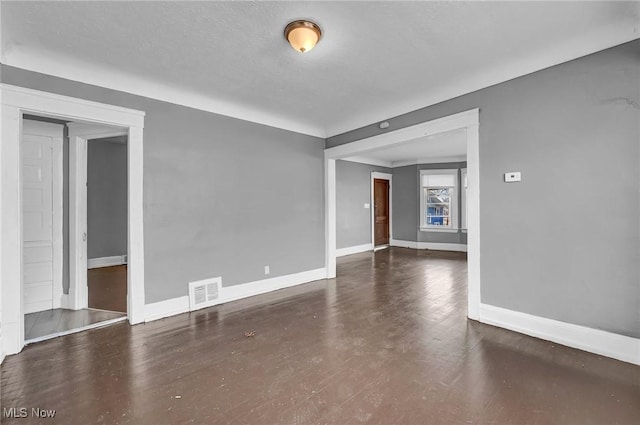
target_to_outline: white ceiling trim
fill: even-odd
[[[245,105],[222,100],[122,72],[93,65],[75,59],[65,58],[47,51],[28,50],[25,46],[3,52],[2,61],[6,65],[154,99],[286,130],[323,138],[333,136],[395,117],[500,83],[631,41],[638,38],[638,34],[622,26],[613,25],[594,33],[581,35],[565,42],[552,45],[534,55],[508,65],[502,64],[483,72],[470,74],[469,78],[457,81],[454,85],[444,86],[423,96],[382,109],[362,108],[362,112],[351,115],[343,121],[330,124],[324,127],[274,114]]]
[[[394,164],[390,161],[386,161],[381,159],[370,158],[358,156],[351,156],[353,157],[342,158],[342,160],[359,163],[370,165],[379,166],[388,168],[392,168]]]
[[[458,156],[435,157],[419,158],[414,160],[396,161],[392,162],[392,168],[405,166],[410,165],[437,164],[436,163],[462,162],[466,161],[466,155],[456,155]]]
[[[327,136],[323,128],[305,124],[300,122],[241,105],[220,100],[114,70],[100,67],[68,58],[58,56],[54,58],[50,57],[46,52],[32,52],[23,48],[15,49],[8,53],[3,54],[2,61],[5,65],[110,89],[184,106],[200,110],[308,135],[323,138]]]
[[[420,158],[408,160],[396,161],[386,161],[381,159],[364,157],[365,156],[353,156],[339,159],[346,161],[360,163],[369,165],[378,166],[389,168],[394,168],[412,165],[435,164],[457,162],[463,162],[467,160],[466,155],[457,155],[455,156],[433,157]]]
[[[363,107],[363,113],[355,115],[344,121],[330,126],[326,130],[327,137],[334,136],[379,122],[386,121],[398,116],[473,92],[494,85],[545,69],[619,45],[638,39],[638,34],[620,26],[611,26],[593,34],[583,35],[567,42],[548,46],[548,48],[517,62],[511,63],[507,66],[500,64],[493,69],[483,73],[472,73],[472,77],[465,80],[460,80],[454,85],[443,87],[424,96],[402,104],[397,103],[383,110],[371,110]]]

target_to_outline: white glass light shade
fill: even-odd
[[[315,47],[321,36],[321,30],[316,24],[308,21],[294,21],[287,25],[285,29],[285,37],[294,49],[302,53],[308,52]]]

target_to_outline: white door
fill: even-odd
[[[23,225],[23,276],[24,314],[60,307],[62,293],[62,149],[63,129],[62,125],[24,119],[23,123],[22,156],[22,203]]]

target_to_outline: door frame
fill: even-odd
[[[2,108],[0,121],[2,141],[0,148],[1,183],[0,204],[1,209],[0,228],[3,236],[0,245],[0,299],[1,359],[6,354],[17,354],[24,346],[24,330],[22,248],[21,168],[20,163],[23,113],[80,122],[104,124],[127,129],[128,139],[128,319],[131,324],[144,322],[144,246],[143,223],[143,144],[144,112],[126,108],[4,84],[0,84],[0,103]]]
[[[375,252],[376,247],[375,242],[375,202],[374,181],[375,179],[386,180],[389,182],[388,200],[389,224],[389,245],[392,238],[393,240],[392,213],[392,174],[379,172],[371,172],[371,240],[372,248]]]
[[[88,308],[87,265],[88,260],[87,249],[87,180],[88,170],[87,166],[88,144],[89,140],[102,138],[124,136],[128,135],[128,130],[100,125],[74,122],[67,124],[69,140],[69,280],[70,278],[69,293],[65,298],[65,303],[64,307],[75,310]]]
[[[30,125],[43,127],[58,126],[60,131],[60,137],[52,137],[52,144],[51,160],[52,166],[52,255],[53,264],[52,273],[52,308],[61,308],[63,301],[63,250],[63,143],[64,125],[38,121],[34,120],[30,120],[33,124]],[[22,161],[22,154],[19,159]],[[48,131],[43,128],[43,132]],[[21,187],[21,197],[22,195],[22,185]]]
[[[468,317],[475,320],[479,319],[481,297],[480,230],[479,131],[480,109],[476,108],[411,126],[365,138],[356,141],[325,149],[324,173],[325,177],[325,265],[328,278],[336,278],[336,160],[373,151],[384,147],[395,146],[414,141],[418,138],[459,129],[465,129],[467,142],[467,165],[468,187],[467,198],[469,213],[467,217],[468,257]]]

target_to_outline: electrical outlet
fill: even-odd
[[[270,266],[268,265],[264,267],[264,273],[265,275],[269,275],[270,273]]]
[[[504,178],[505,182],[520,182],[521,180],[521,173],[519,172],[508,172],[504,174]]]
[[[364,203],[364,208],[366,209],[370,209],[370,204],[368,203]]]

